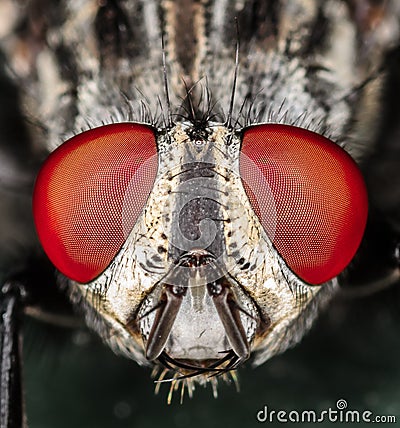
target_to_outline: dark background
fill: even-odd
[[[179,393],[175,394],[171,406],[166,404],[168,385],[163,385],[158,396],[154,395],[154,388],[149,369],[139,367],[136,363],[114,355],[95,338],[84,333],[71,335],[66,331],[62,336],[58,330],[57,345],[46,327],[27,322],[28,338],[26,345],[25,372],[27,409],[31,428],[108,427],[122,428],[135,427],[252,427],[263,425],[256,421],[256,413],[266,405],[273,410],[322,410],[331,407],[336,410],[336,400],[345,399],[348,403],[348,409],[369,410],[375,415],[395,415],[400,422],[400,354],[399,337],[400,317],[395,302],[399,297],[396,289],[370,298],[353,301],[336,301],[323,315],[310,334],[295,348],[255,369],[249,364],[239,370],[241,392],[236,392],[234,385],[220,385],[218,398],[214,399],[210,388],[197,387],[193,399],[186,398],[181,406]],[[316,426],[310,423],[296,426]],[[273,426],[287,426],[276,422]],[[330,426],[326,421],[322,426]]]

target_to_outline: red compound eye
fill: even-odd
[[[130,123],[121,123],[103,126],[82,133],[65,142],[51,154],[44,164],[36,180],[33,198],[33,210],[35,223],[39,238],[47,255],[56,267],[69,278],[82,283],[89,282],[99,275],[111,262],[125,241],[144,206],[153,186],[157,171],[158,162],[154,131],[148,126]]]
[[[240,172],[245,190],[254,210],[275,247],[292,271],[303,280],[314,285],[321,284],[336,276],[346,267],[353,257],[361,241],[365,228],[368,208],[366,188],[360,172],[356,164],[344,150],[326,138],[312,132],[292,126],[273,124],[253,126],[244,132],[242,143],[240,163]]]

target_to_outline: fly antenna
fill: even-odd
[[[172,117],[171,108],[170,97],[169,93],[168,76],[166,62],[166,54],[165,43],[164,34],[162,34],[162,55],[163,75],[164,81],[165,99],[167,107],[167,125],[170,129],[172,126]]]
[[[237,36],[236,40],[235,63],[234,77],[233,82],[229,109],[226,124],[227,128],[231,128],[232,124],[232,120],[234,104],[235,95],[236,91],[237,81],[239,62],[239,47],[240,49],[239,40],[239,30],[237,17],[235,17],[236,35]]]

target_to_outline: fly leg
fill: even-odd
[[[1,377],[0,392],[0,428],[20,428],[25,426],[22,381],[22,364],[21,360],[22,354],[21,321],[25,298],[25,289],[20,283],[11,281],[5,283],[0,290],[0,308],[1,312],[0,325],[0,373]]]

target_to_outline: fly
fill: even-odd
[[[215,393],[218,380],[236,380],[235,370],[248,359],[258,366],[297,343],[339,289],[341,275],[350,265],[361,243],[368,217],[367,190],[360,167],[379,141],[376,123],[369,118],[379,116],[387,50],[398,45],[399,9],[395,2],[293,0],[289,2],[227,1],[86,0],[60,1],[32,0],[25,3],[6,1],[10,19],[4,23],[1,43],[14,78],[19,84],[32,138],[24,138],[24,158],[32,159],[32,172],[24,162],[24,178],[33,188],[33,214],[23,223],[30,226],[32,218],[40,245],[40,263],[31,263],[23,258],[14,266],[26,266],[17,272],[5,271],[3,337],[16,339],[19,312],[47,314],[53,311],[37,293],[43,277],[32,274],[32,266],[47,266],[54,292],[64,294],[88,324],[114,351],[161,372],[159,382],[171,382],[171,392],[180,384],[192,394],[195,384],[211,384]],[[21,393],[18,380],[19,364],[2,366],[2,403],[7,421],[21,420]],[[2,345],[3,361],[18,361],[15,339],[12,346]],[[34,254],[39,242],[35,236],[27,239],[27,253]],[[13,182],[14,169],[1,183]],[[23,185],[14,179],[17,190]]]

